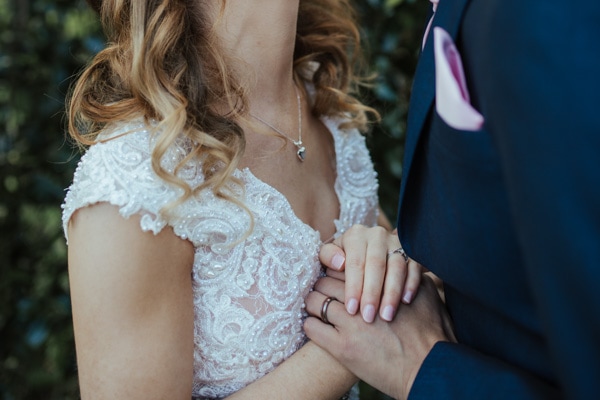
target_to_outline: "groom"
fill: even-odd
[[[433,17],[415,77],[410,109],[398,223],[400,240],[409,256],[429,268],[444,281],[446,308],[439,302],[433,286],[426,280],[412,306],[402,306],[391,324],[378,319],[371,325],[347,314],[342,306],[329,306],[328,319],[334,328],[310,317],[305,325],[308,336],[340,360],[359,377],[391,396],[419,399],[585,399],[600,398],[600,2],[573,0],[441,0]],[[326,277],[316,287],[326,295],[340,295],[340,282]],[[323,296],[316,293],[307,299],[307,310],[317,317]]]

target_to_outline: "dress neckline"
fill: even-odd
[[[334,144],[336,171],[336,176],[334,182],[334,191],[337,197],[339,214],[332,222],[335,228],[334,234],[325,240],[323,240],[320,232],[304,221],[297,215],[286,196],[276,188],[259,178],[247,167],[241,169],[237,168],[234,172],[234,176],[241,179],[241,175],[247,177],[246,181],[249,179],[264,187],[274,195],[278,197],[286,207],[286,211],[302,226],[311,231],[318,239],[320,245],[331,242],[336,236],[338,232],[338,227],[343,213],[342,209],[343,203],[341,200],[341,194],[338,189],[340,187],[339,183],[340,175],[340,154],[338,154],[339,142],[337,129],[333,129],[331,125],[332,120],[326,116],[319,118],[333,138]]]

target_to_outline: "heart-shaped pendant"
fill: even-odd
[[[304,146],[300,146],[297,151],[297,155],[299,159],[299,160],[303,162],[305,159],[305,154],[306,150]]]

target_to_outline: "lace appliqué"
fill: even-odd
[[[294,213],[288,201],[281,193],[257,178],[247,169],[235,171],[235,175],[245,185],[239,196],[254,216],[254,229],[247,235],[250,224],[249,214],[234,204],[216,197],[208,190],[172,208],[166,217],[160,211],[181,196],[182,190],[163,182],[151,168],[151,156],[154,140],[150,131],[142,124],[131,124],[111,130],[102,139],[112,139],[92,146],[81,160],[63,206],[63,225],[65,229],[71,216],[77,209],[100,202],[114,204],[125,218],[135,214],[141,215],[141,230],[157,233],[167,225],[172,227],[177,235],[193,243],[195,250],[193,274],[194,311],[194,370],[193,395],[197,398],[213,399],[226,397],[268,373],[302,346],[306,340],[302,327],[305,314],[303,301],[321,272],[318,254],[321,243],[319,233],[301,221]],[[340,120],[323,119],[334,138],[337,163],[336,193],[340,202],[340,216],[335,222],[338,236],[354,224],[376,225],[378,207],[376,175],[362,136],[355,130],[340,130]],[[187,152],[183,141],[169,150],[163,161],[163,167],[171,172]],[[177,174],[193,187],[202,182],[203,178],[198,165],[189,164]]]

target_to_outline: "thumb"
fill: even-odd
[[[323,245],[320,250],[319,255],[319,259],[321,263],[327,267],[337,271],[342,271],[345,267],[345,254],[343,250],[337,245],[332,243],[328,243]]]

